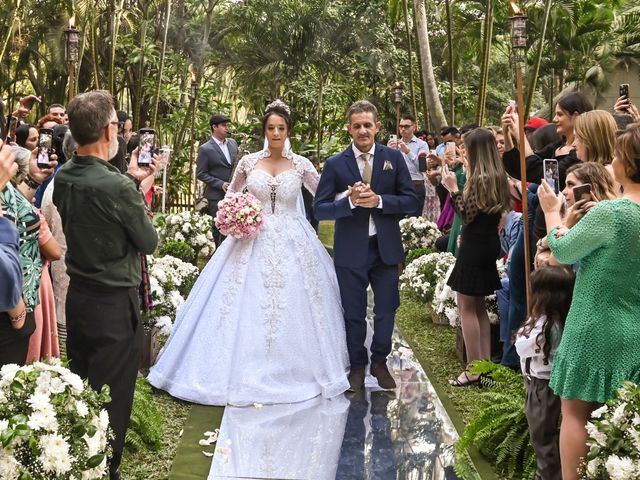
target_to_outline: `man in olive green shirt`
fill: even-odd
[[[127,173],[122,174],[107,161],[116,154],[118,148],[117,133],[118,122],[111,95],[105,91],[93,91],[78,95],[68,105],[69,126],[77,145],[77,153],[56,173],[53,200],[60,214],[67,243],[66,263],[70,281],[66,303],[67,351],[71,369],[84,378],[98,391],[106,384],[110,387],[112,401],[106,405],[114,435],[109,468],[111,480],[120,479],[119,467],[131,410],[142,344],[138,288],[141,281],[141,254],[152,254],[157,244],[157,234],[146,213],[139,183],[155,171],[157,157],[150,168],[140,168],[137,163],[137,152],[133,153]]]

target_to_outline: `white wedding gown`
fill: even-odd
[[[347,390],[348,358],[339,290],[333,262],[310,225],[296,206],[302,183],[314,194],[320,177],[312,164],[304,157],[287,152],[292,168],[274,177],[255,165],[270,152],[264,151],[242,157],[228,190],[238,192],[246,188],[262,203],[264,222],[256,237],[246,240],[229,237],[221,245],[202,272],[185,303],[179,311],[173,331],[148,377],[151,384],[181,399],[207,405],[244,405],[300,402],[320,395],[329,399]]]

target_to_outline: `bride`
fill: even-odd
[[[277,101],[268,106],[262,124],[269,148],[246,156],[239,161],[228,191],[239,192],[246,188],[262,203],[264,222],[257,236],[244,240],[227,237],[202,272],[183,307],[179,310],[173,331],[149,375],[150,383],[178,398],[206,405],[244,405],[300,402],[320,395],[327,398],[339,395],[347,389],[348,358],[338,284],[331,259],[297,205],[302,184],[314,194],[320,177],[310,161],[284,148],[291,126],[290,110],[284,103]]]

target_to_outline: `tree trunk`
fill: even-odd
[[[447,123],[441,103],[433,68],[428,33],[428,28],[424,0],[412,0],[416,14],[417,40],[420,52],[421,62],[421,69],[423,74],[424,82],[423,88],[429,110],[430,116],[433,123],[433,127],[436,131],[440,130],[442,126],[446,126]]]
[[[476,123],[481,126],[484,120],[488,85],[488,78],[491,48],[493,32],[493,0],[487,0],[484,26],[483,47],[483,55],[478,96],[479,97],[476,119]]]
[[[165,25],[161,55],[156,94],[154,102],[154,108],[151,125],[155,128],[156,127],[160,93],[162,82],[162,77],[164,68],[166,52],[167,40],[172,4],[171,0],[167,0],[166,4],[165,21]]]
[[[409,82],[411,99],[412,103],[412,109],[413,116],[417,118],[417,107],[415,91],[414,86],[414,77],[412,55],[413,57],[412,38],[412,33],[409,25],[408,10],[407,0],[402,0],[404,19],[408,45],[408,50]]]
[[[144,53],[146,41],[147,25],[148,21],[147,16],[148,6],[147,2],[144,2],[142,10],[142,23],[140,33],[140,48],[141,50],[136,81],[136,90],[133,123],[134,130],[138,130],[143,124],[140,117],[141,113],[141,108],[143,100],[143,88],[144,66]]]
[[[536,84],[539,73],[545,41],[546,32],[552,4],[552,0],[546,0],[545,5],[544,17],[542,33],[540,37],[540,41],[537,53],[533,72],[529,72],[530,79],[528,92],[525,111],[524,114],[524,118],[528,119],[530,114],[533,98],[535,92]]]
[[[450,125],[455,125],[455,93],[454,89],[455,85],[454,76],[455,70],[453,48],[453,26],[450,0],[445,0],[445,4],[447,20],[447,38],[448,52],[449,72],[450,94]]]

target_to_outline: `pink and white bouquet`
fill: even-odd
[[[252,238],[256,235],[263,223],[262,206],[260,202],[250,193],[231,193],[226,195],[224,199],[219,202],[218,209],[215,219],[216,226],[221,233],[226,236],[232,236],[241,240]]]

